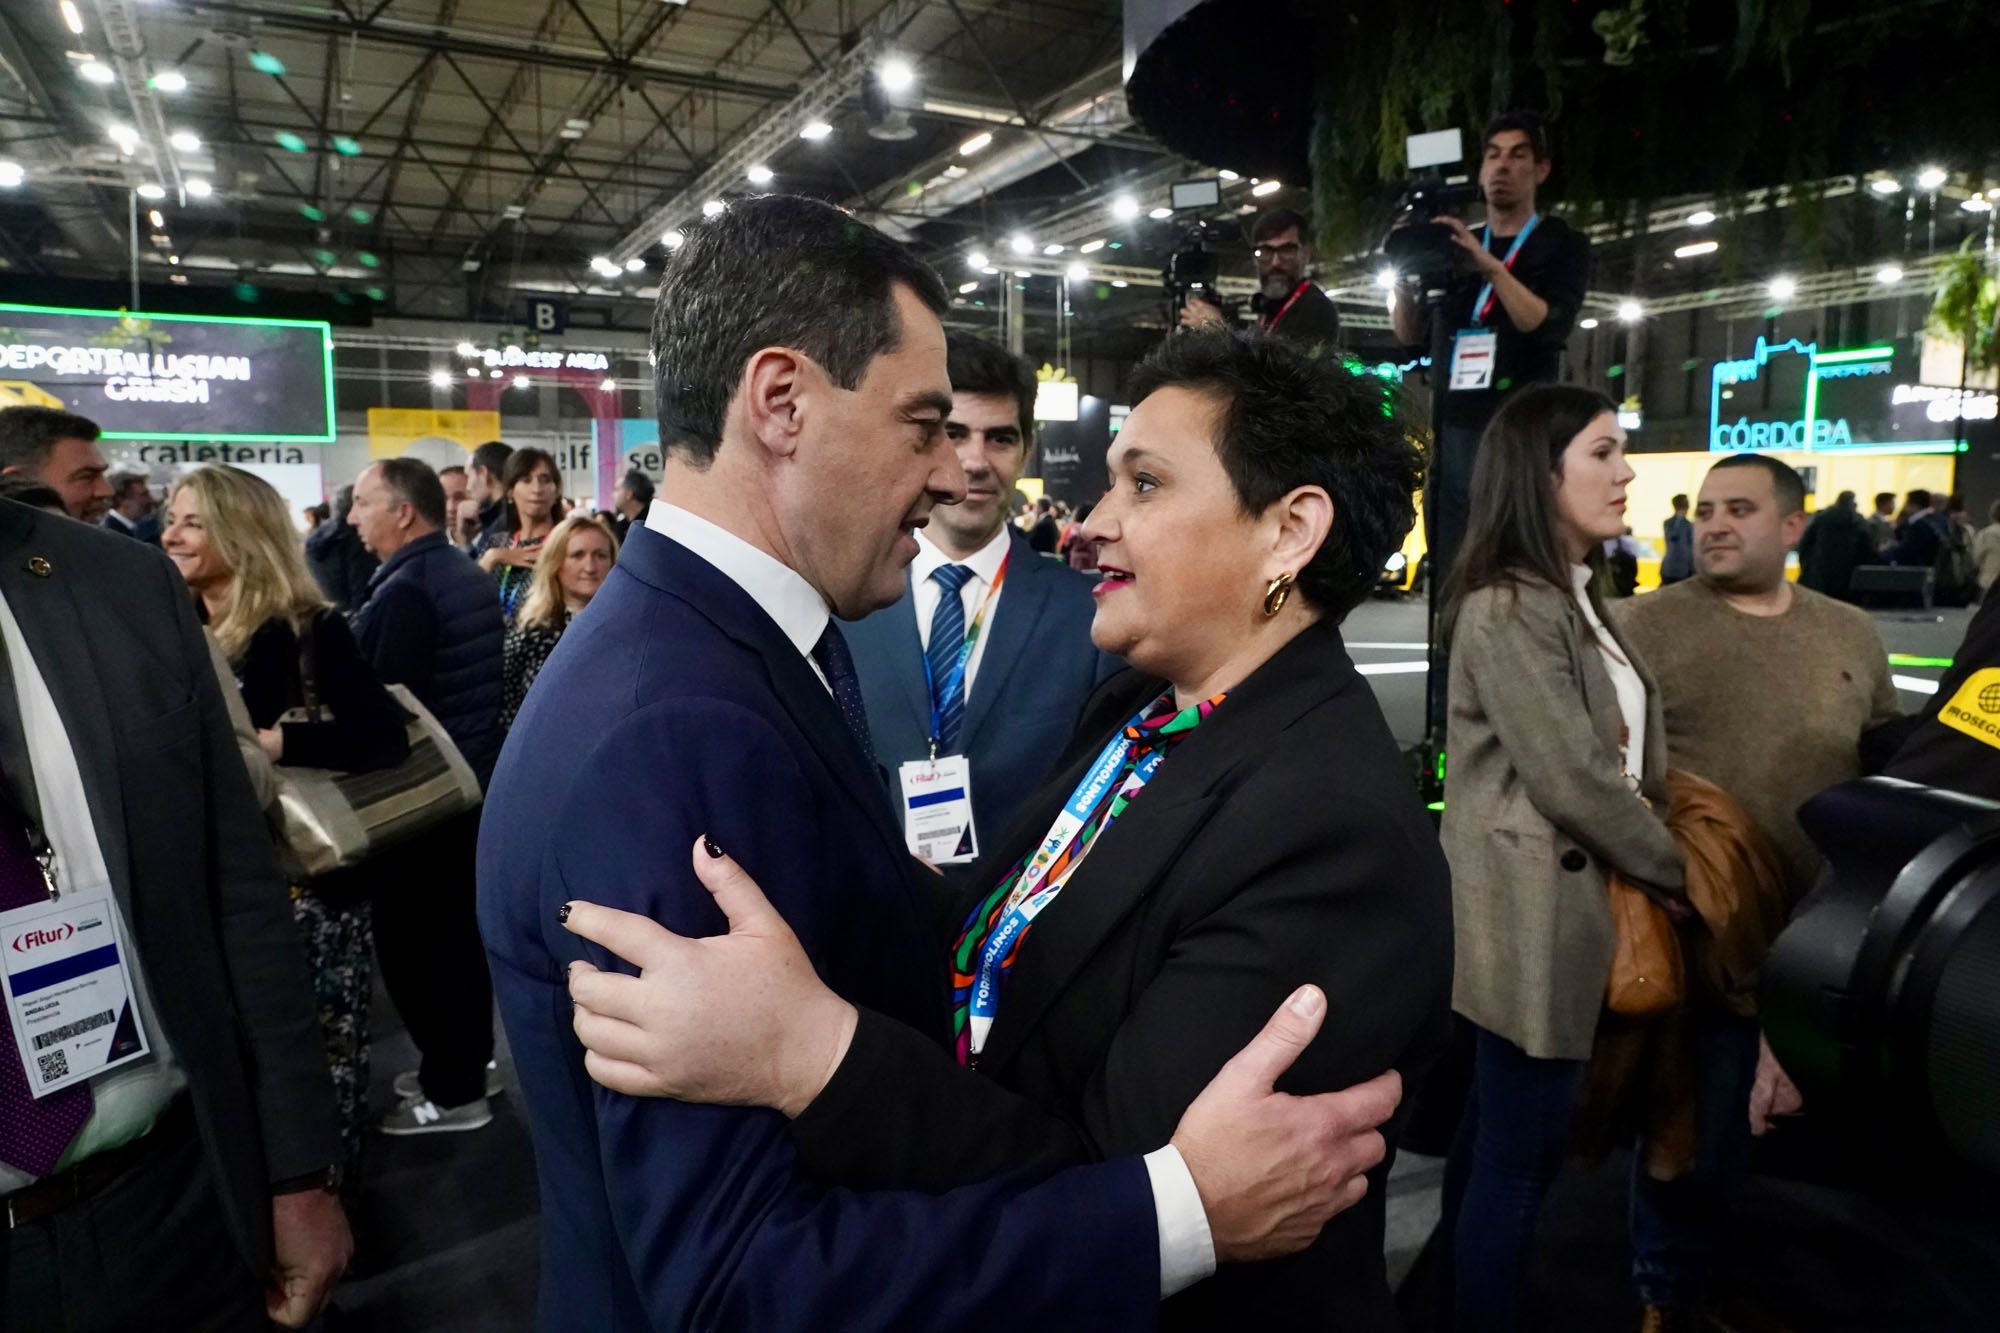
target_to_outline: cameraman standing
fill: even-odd
[[[1458,253],[1438,314],[1445,322],[1446,364],[1431,371],[1444,377],[1426,514],[1432,569],[1439,579],[1448,575],[1468,519],[1471,475],[1479,436],[1508,394],[1526,384],[1557,380],[1561,355],[1588,287],[1591,251],[1588,239],[1559,218],[1543,216],[1536,208],[1536,193],[1552,168],[1545,129],[1537,117],[1514,111],[1496,118],[1487,128],[1479,181],[1486,203],[1486,224],[1476,233],[1456,217],[1439,217],[1431,224],[1449,229]],[[1418,279],[1406,274],[1392,290],[1391,328],[1402,343],[1429,351],[1433,332]]]
[[[1299,212],[1278,208],[1259,217],[1251,232],[1260,287],[1251,304],[1261,330],[1322,349],[1336,344],[1340,333],[1339,317],[1334,303],[1309,276],[1312,258],[1309,223]],[[1189,297],[1179,318],[1183,328],[1213,328],[1230,326],[1231,320],[1222,308],[1200,297]]]

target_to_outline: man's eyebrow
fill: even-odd
[[[927,409],[933,409],[944,417],[949,417],[953,404],[952,395],[942,391],[928,391],[914,395],[903,403],[901,410],[907,414]]]

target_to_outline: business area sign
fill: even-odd
[[[1917,401],[1909,385],[1895,386],[1896,348],[1886,345],[1821,351],[1815,343],[1792,339],[1774,344],[1760,336],[1749,358],[1718,361],[1711,371],[1710,450],[1719,451],[1865,452],[1906,454],[1955,452],[1959,447],[1955,438],[1943,438],[1936,423],[1944,418],[1896,406]]]
[[[109,440],[326,443],[335,437],[330,325],[322,321],[153,314],[0,304],[0,381],[21,381],[97,423]]]

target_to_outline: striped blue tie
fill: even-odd
[[[938,567],[930,576],[940,587],[940,596],[931,623],[926,655],[929,663],[933,705],[939,732],[937,739],[941,753],[951,753],[957,745],[962,727],[965,701],[964,681],[948,682],[965,639],[966,627],[961,591],[966,582],[973,577],[973,570],[960,564]]]

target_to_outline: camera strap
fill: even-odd
[[[1510,273],[1524,244],[1539,222],[1540,218],[1539,212],[1534,212],[1514,239],[1502,260],[1503,266]],[[1475,325],[1483,324],[1495,301],[1493,285],[1489,282],[1482,285],[1475,299],[1473,307],[1473,321]],[[1490,223],[1482,227],[1481,245],[1490,247],[1491,228]]]

